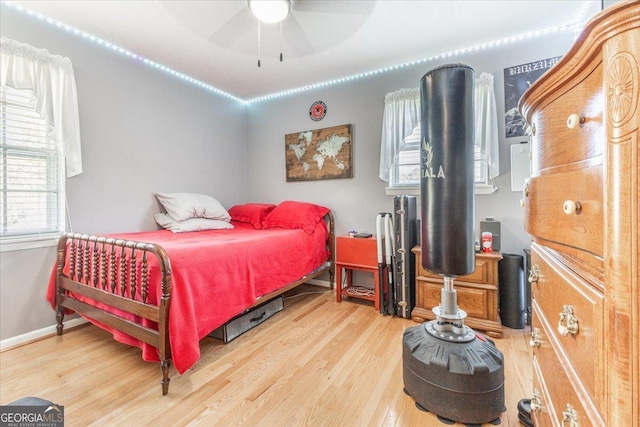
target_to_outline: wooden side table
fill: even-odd
[[[467,313],[467,317],[463,322],[470,327],[485,332],[490,336],[496,338],[502,338],[502,326],[498,311],[499,288],[498,263],[502,258],[501,252],[494,251],[487,253],[481,252],[476,254],[476,268],[474,272],[468,275],[455,277],[454,288],[457,294],[458,306]],[[431,309],[440,304],[441,292],[443,285],[443,277],[429,272],[422,267],[421,256],[421,247],[418,245],[412,249],[416,257],[416,305],[412,312],[412,319],[417,322],[436,319]]]
[[[337,302],[341,302],[343,297],[356,298],[374,302],[374,306],[378,311],[380,308],[380,294],[383,290],[382,286],[386,285],[387,272],[384,268],[382,282],[380,281],[377,257],[377,240],[376,236],[365,238],[352,237],[348,235],[336,236],[336,256],[335,260],[336,276],[336,298]],[[374,289],[373,295],[365,295],[354,292],[353,277],[353,270],[363,271],[373,273],[374,277]],[[346,286],[343,288],[342,275],[343,268],[345,270],[346,278]]]

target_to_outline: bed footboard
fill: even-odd
[[[169,308],[171,297],[171,266],[164,248],[153,244],[87,235],[69,233],[59,239],[57,254],[56,280],[57,324],[57,334],[62,335],[65,309],[69,309],[129,335],[156,348],[161,364],[162,378],[161,382],[163,395],[168,393],[171,358],[168,329]],[[160,270],[161,292],[154,304],[148,302],[149,288],[158,284],[150,282],[149,265],[151,256],[156,258]],[[96,308],[95,303],[108,306],[109,309]],[[96,302],[88,305],[87,300]]]

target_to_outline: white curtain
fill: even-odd
[[[35,109],[49,125],[49,137],[62,146],[66,161],[66,171],[68,178],[82,173],[80,127],[76,85],[73,68],[69,58],[51,54],[45,49],[39,49],[32,46],[3,37],[0,40],[0,84],[18,89],[31,91],[31,102]]]
[[[383,119],[379,173],[379,178],[386,182],[389,182],[389,175],[391,166],[403,143],[405,137],[411,134],[414,127],[419,124],[421,112],[420,107],[420,88],[399,89],[401,90],[386,94],[384,102],[385,103]]]
[[[498,121],[494,88],[494,80],[493,75],[487,73],[483,73],[476,79],[475,86],[475,120],[476,124],[475,135],[475,145],[479,147],[482,154],[488,165],[488,179],[493,179],[499,175],[499,154]]]

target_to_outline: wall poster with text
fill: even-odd
[[[525,136],[526,123],[524,119],[520,114],[518,110],[518,103],[525,90],[543,74],[550,68],[558,62],[561,56],[545,59],[510,67],[504,69],[505,115],[505,133],[507,138]]]

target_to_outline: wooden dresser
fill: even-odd
[[[502,327],[498,312],[498,301],[499,297],[498,286],[498,262],[503,258],[499,252],[482,253],[476,253],[476,270],[469,275],[456,277],[454,283],[459,308],[465,311],[468,316],[463,322],[470,327],[485,332],[490,336],[496,338],[502,338]],[[416,296],[415,307],[411,313],[413,321],[420,322],[436,319],[432,309],[440,304],[443,281],[443,277],[429,272],[422,267],[420,245],[413,248],[416,258]]]
[[[525,92],[519,107],[532,130],[532,176],[525,186],[523,197],[525,228],[532,238],[530,279],[533,298],[532,344],[534,378],[531,416],[537,426],[640,426],[640,275],[639,271],[640,243],[639,213],[640,205],[640,2],[613,5],[591,20],[570,50],[556,65]]]

